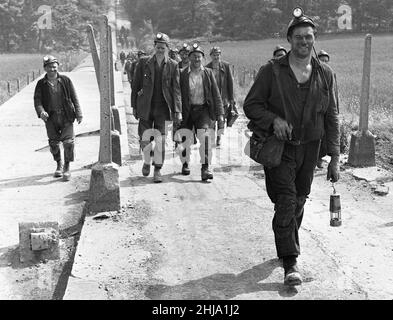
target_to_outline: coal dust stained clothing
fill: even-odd
[[[197,137],[200,142],[200,148],[199,150],[202,164],[210,164],[212,157],[212,139],[214,139],[214,134],[209,133],[209,129],[213,129],[214,123],[220,115],[224,115],[224,111],[222,102],[218,87],[211,69],[202,67],[195,77],[190,67],[182,70],[180,77],[181,94],[182,98],[183,114],[182,112],[183,119],[181,127],[190,130],[195,129],[197,133]],[[191,149],[189,145],[183,153],[184,161],[189,162]],[[197,101],[201,101],[203,104],[193,104],[192,95],[194,99],[197,94]],[[200,92],[204,95],[202,97],[198,96]],[[191,137],[187,137],[191,143]],[[201,82],[196,79],[203,79]]]
[[[224,118],[226,118],[230,102],[234,101],[233,78],[230,66],[227,62],[223,61],[219,61],[217,68],[212,67],[214,66],[212,61],[206,65],[207,68],[211,68],[213,70],[216,80],[220,93],[223,102],[224,114]],[[220,123],[218,120],[218,129],[224,129],[224,123]]]
[[[222,100],[224,106],[229,104],[230,102],[234,100],[233,77],[230,67],[228,63],[224,61],[220,61],[218,65],[216,80]],[[211,62],[206,65],[207,68],[213,69],[213,63]]]
[[[339,156],[339,124],[333,72],[331,68],[325,64],[319,64],[315,57],[311,58],[312,72],[308,81],[302,84],[298,82],[289,64],[289,54],[277,60],[272,60],[262,67],[246,98],[243,106],[245,114],[250,120],[248,128],[258,135],[273,134],[273,121],[277,116],[288,121],[293,127],[291,144],[286,142],[280,166],[273,168],[264,168],[265,172],[267,193],[274,205],[273,232],[274,230],[277,255],[280,257],[300,254],[300,247],[298,233],[303,216],[305,201],[310,192],[315,167],[317,162],[321,137],[326,134],[327,150],[329,156]],[[273,64],[278,64],[279,77],[287,109],[287,119],[285,115],[283,105],[273,70]]]
[[[48,112],[49,117],[45,124],[51,152],[55,161],[61,161],[60,143],[63,143],[64,151],[64,161],[69,162],[74,161],[74,143],[75,137],[73,123],[76,118],[81,118],[82,114],[76,92],[71,80],[66,76],[58,74],[56,81],[50,81],[47,77],[47,75],[38,81],[35,89],[34,98],[34,104],[38,118],[43,111]]]
[[[132,108],[136,111],[137,118],[147,120],[150,118],[151,106],[152,101],[155,77],[155,73],[154,64],[156,60],[155,55],[148,57],[142,57],[137,64],[132,83],[131,104]],[[162,87],[162,92],[165,99],[170,117],[166,120],[172,120],[174,112],[182,113],[182,108],[179,79],[180,73],[177,66],[177,62],[165,56],[161,81]]]
[[[141,147],[144,152],[144,157],[145,163],[149,163],[151,159],[151,151],[147,147],[151,141],[155,140],[154,159],[154,164],[157,168],[161,168],[165,158],[165,139],[161,136],[165,136],[167,131],[165,125],[166,121],[171,121],[173,118],[173,113],[181,113],[182,109],[179,79],[179,70],[175,61],[166,56],[160,65],[159,65],[155,55],[154,56],[141,58],[137,64],[132,83],[132,91],[131,98],[132,107],[136,112],[136,116],[139,120],[138,129]],[[159,132],[154,132],[150,129],[155,129]]]

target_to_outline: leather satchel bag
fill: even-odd
[[[268,136],[264,137],[259,137],[253,134],[250,139],[245,148],[245,152],[250,158],[268,168],[273,168],[279,166],[281,162],[282,155],[284,148],[285,142],[277,139],[275,135]]]
[[[265,136],[259,136],[253,133],[250,138],[249,142],[247,143],[245,148],[245,152],[250,158],[268,168],[272,168],[276,167],[280,165],[285,145],[285,141],[279,140],[274,134]],[[278,65],[273,62],[273,70],[277,83],[279,91],[282,100],[285,116],[286,114],[286,106],[285,101],[283,95],[281,84],[278,77],[279,73]]]

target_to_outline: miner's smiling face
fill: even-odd
[[[288,36],[288,40],[291,45],[291,50],[294,54],[296,56],[300,58],[305,58],[311,55],[314,43],[315,43],[315,36],[314,29],[310,26],[298,26],[300,27],[295,27],[290,36]]]

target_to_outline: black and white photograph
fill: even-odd
[[[139,319],[216,319],[254,319],[245,313],[274,301],[393,300],[393,32],[393,0],[5,0],[0,0],[0,301],[46,300],[125,301],[142,310]]]

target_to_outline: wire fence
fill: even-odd
[[[6,80],[0,80],[0,105],[19,92],[28,85],[32,82],[41,77],[45,71],[42,69],[31,70],[24,72],[19,72],[15,78],[11,78]],[[84,55],[79,52],[72,53],[63,55],[59,55],[60,64],[59,67],[59,72],[69,72],[73,70],[78,64],[81,60]]]

